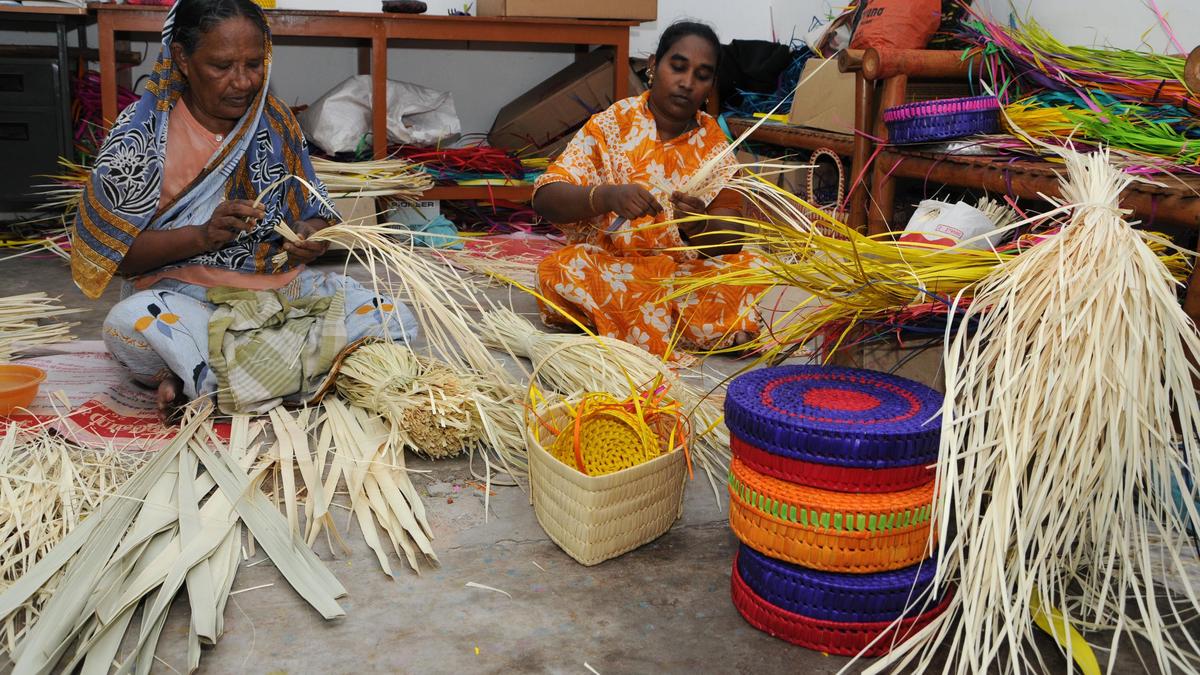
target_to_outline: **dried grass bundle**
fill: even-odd
[[[309,237],[309,241],[327,243],[334,248],[347,250],[352,258],[364,266],[378,291],[399,291],[401,299],[407,301],[423,331],[425,339],[435,356],[448,363],[469,369],[496,383],[511,383],[511,378],[500,363],[493,357],[472,329],[473,323],[465,308],[484,311],[484,304],[470,281],[461,277],[451,268],[414,253],[413,233],[405,227],[391,224],[376,225],[342,222],[323,229]],[[287,224],[280,222],[274,229],[288,241],[296,242],[301,239]],[[288,180],[297,180],[319,198],[319,192],[298,176],[287,176],[262,193],[265,194]],[[286,253],[280,253],[275,262],[278,266],[286,260]]]
[[[50,320],[63,316],[78,313],[83,310],[68,309],[57,299],[40,292],[0,298],[0,360],[9,360],[29,347],[73,341],[70,329],[77,324]]]
[[[433,187],[434,183],[431,176],[414,163],[401,159],[391,159],[357,162],[338,162],[314,157],[311,162],[317,175],[333,197],[353,196],[358,197],[394,197],[406,202],[418,201],[425,192]]]
[[[1200,338],[1176,298],[1177,282],[1148,243],[1163,243],[1125,223],[1118,196],[1132,179],[1110,166],[1106,152],[1085,157],[1064,152],[1068,169],[1062,195],[1073,207],[1069,223],[1055,236],[997,268],[974,289],[975,301],[947,336],[945,355],[947,387],[937,484],[938,580],[956,582],[959,589],[949,612],[867,671],[913,672],[928,667],[935,652],[946,650],[953,655],[944,672],[1026,672],[1046,665],[1032,644],[1035,623],[1052,631],[1070,660],[1086,650],[1065,628],[1112,630],[1106,672],[1112,672],[1123,635],[1133,634],[1161,672],[1200,670],[1200,648],[1193,628],[1180,625],[1200,612],[1200,599],[1185,570],[1187,528],[1200,526],[1192,489],[1181,513],[1172,501],[1172,486],[1189,485],[1185,475],[1200,466],[1200,404],[1193,386]]]
[[[809,294],[788,307],[772,307],[760,302],[760,311],[769,325],[755,341],[747,345],[768,361],[798,348],[819,349],[827,356],[877,326],[889,327],[894,318],[913,307],[924,307],[943,316],[949,312],[952,298],[963,292],[969,297],[973,287],[999,267],[1024,254],[1016,247],[980,251],[964,248],[894,241],[894,233],[865,236],[799,197],[762,179],[739,177],[729,185],[749,197],[762,217],[738,220],[745,226],[744,242],[760,250],[761,264],[743,270],[717,273],[677,283],[671,297],[680,297],[714,285],[797,288]],[[1145,240],[1178,281],[1187,278],[1192,264],[1189,257],[1158,236]],[[998,221],[999,228],[1010,230],[1037,222],[1048,223],[1068,210],[1060,207],[1033,219],[1018,221],[1010,209],[981,200],[980,208]]]
[[[450,458],[459,455],[480,438],[481,434],[473,421],[473,392],[475,384],[448,366],[419,356],[410,349],[400,345],[378,343],[360,346],[344,360],[339,371],[337,385],[339,393],[352,404],[379,414],[389,422],[394,446],[410,449],[434,459]]]
[[[524,444],[521,403],[509,385],[495,382],[460,368],[416,354],[407,346],[383,342],[362,345],[344,359],[339,371],[337,385],[340,395],[353,404],[383,418],[390,428],[389,443],[398,453],[407,448],[433,459],[453,457],[466,451],[483,450],[485,462],[491,463],[485,451],[491,450],[509,475],[522,475],[525,470]]]

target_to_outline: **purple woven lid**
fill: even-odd
[[[816,571],[770,558],[742,544],[737,559],[738,570],[746,584],[759,596],[777,607],[809,618],[848,623],[890,622],[902,617],[917,616],[929,610],[940,602],[942,594],[931,594],[937,564],[930,560],[914,566],[890,572],[861,575]]]
[[[879,372],[847,368],[815,366],[786,366],[752,371],[736,378],[729,386],[725,402],[726,423],[730,431],[764,451],[803,461],[859,468],[884,468],[929,463],[937,459],[942,394],[920,383]]]

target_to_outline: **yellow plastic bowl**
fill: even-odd
[[[47,374],[42,370],[32,366],[16,364],[0,364],[0,415],[8,415],[19,408],[26,408],[32,403],[36,396],[41,382],[45,380]]]

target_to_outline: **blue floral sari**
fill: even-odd
[[[246,113],[197,179],[174,199],[159,207],[170,112],[188,86],[170,53],[176,9],[172,8],[163,27],[162,52],[140,100],[125,110],[116,121],[97,158],[72,230],[72,277],[79,288],[91,299],[101,296],[136,237],[146,229],[165,230],[206,223],[220,203],[234,199],[254,200],[262,195],[266,217],[254,231],[218,251],[175,263],[170,266],[204,265],[248,273],[274,273],[288,269],[275,269],[270,261],[284,243],[273,229],[280,222],[292,223],[318,217],[336,221],[338,216],[295,180],[269,190],[278,180],[291,174],[303,177],[326,197],[324,185],[315,177],[302,131],[287,105],[269,93],[272,46],[270,34],[265,35],[265,73],[263,85]]]

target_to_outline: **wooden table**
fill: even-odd
[[[18,6],[0,6],[0,29],[10,30],[26,24],[49,24],[53,26],[56,34],[56,54],[59,71],[59,96],[67,110],[61,130],[61,146],[70,158],[74,159],[74,136],[70,112],[72,98],[70,89],[72,67],[70,63],[68,31],[73,28],[77,29],[77,37],[81,51],[86,48],[86,34],[84,29],[90,18],[88,9],[82,7]]]
[[[593,45],[611,46],[615,49],[614,61],[619,66],[629,62],[629,30],[640,21],[616,21],[491,17],[474,17],[290,10],[267,10],[273,36],[359,40],[369,44],[367,58],[360,58],[360,72],[373,76],[373,134],[375,139],[387,138],[386,100],[388,40],[458,41],[572,45],[577,47]],[[107,126],[117,116],[116,95],[115,45],[118,33],[160,33],[168,8],[92,3],[89,7],[96,12],[99,34],[102,82],[102,111]],[[617,66],[614,70],[614,101],[628,96],[628,78],[625,68]],[[375,158],[386,157],[386,143],[375,142]],[[505,188],[515,196],[519,188]]]

